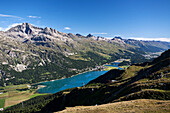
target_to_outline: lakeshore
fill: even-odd
[[[48,81],[35,84],[35,85],[40,86],[38,85],[44,86],[39,88],[37,90],[38,93],[56,93],[63,90],[70,89],[68,88],[80,87],[87,84],[87,83],[96,78],[104,74],[110,70],[113,69],[118,69],[122,70],[124,68],[121,68],[117,65],[120,65],[118,64],[126,60],[130,60],[128,59],[119,59],[115,61],[110,63],[110,65],[106,64],[105,64],[101,66],[97,66],[94,68],[88,71],[81,73],[79,73],[68,78],[66,78],[55,80]]]

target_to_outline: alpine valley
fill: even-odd
[[[150,41],[141,41],[130,39],[123,39],[120,37],[116,37],[109,39],[102,37],[96,37],[90,34],[86,36],[82,36],[81,34],[63,33],[51,28],[42,28],[36,27],[28,23],[22,23],[24,24],[13,27],[7,31],[0,31],[0,85],[3,86],[23,84],[28,83],[30,84],[45,81],[64,78],[72,76],[85,71],[91,70],[96,67],[104,64],[109,63],[120,58],[129,59],[131,60],[131,64],[138,63],[146,61],[151,60],[153,56],[148,57],[147,54],[154,52],[161,52],[170,48],[170,42]]]
[[[131,65],[127,69],[123,70],[113,69],[93,80],[86,85],[82,87],[78,87],[64,90],[57,93],[53,94],[44,95],[35,97],[23,102],[5,109],[4,112],[9,113],[35,113],[33,112],[40,113],[48,113],[57,112],[61,111],[61,113],[121,113],[119,112],[126,113],[152,113],[150,112],[157,113],[169,113],[170,111],[170,66],[170,49],[162,53],[159,57],[155,59],[151,62],[140,63]]]

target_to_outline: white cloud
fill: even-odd
[[[8,15],[0,14],[0,17],[4,17],[17,18],[22,18],[17,16],[12,15]]]
[[[4,30],[2,29],[4,28],[0,27],[0,31]]]
[[[42,17],[36,16],[28,16],[26,17],[33,18],[40,18]]]
[[[14,23],[10,25],[6,28],[4,28],[0,27],[0,31],[6,31],[13,27],[17,26],[18,25],[22,25],[22,23]]]
[[[107,33],[101,32],[103,33],[90,33],[93,34],[109,34]]]
[[[147,41],[154,41],[152,40],[157,41],[165,41],[170,42],[170,38],[149,38],[137,37],[129,37],[129,39],[144,40]]]
[[[71,30],[71,28],[70,27],[66,27],[63,29],[67,30]]]

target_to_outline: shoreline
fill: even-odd
[[[47,87],[47,85],[40,84],[44,82],[40,82],[35,84],[34,85],[38,87],[37,89],[36,87],[36,93],[42,94],[43,93],[39,93],[38,90],[42,88]],[[75,75],[73,75],[67,78],[70,78],[78,75],[81,74],[88,72],[94,71],[96,70],[90,70],[92,71],[87,71],[80,73],[79,73]],[[60,79],[53,80],[47,81],[43,81],[46,82],[52,82],[58,80],[66,79],[66,76],[64,79],[63,77]],[[100,70],[103,71],[108,71],[106,70]],[[97,69],[96,71],[98,71]],[[37,84],[38,85],[36,85],[36,84]],[[31,86],[32,86],[32,85],[31,84]]]
[[[40,83],[47,82],[52,82],[58,80],[60,80],[73,77],[78,75],[81,74],[92,71],[110,71],[108,70],[103,70],[107,68],[107,66],[105,66],[105,65],[115,63],[113,62],[120,63],[124,60],[127,60],[125,59],[121,60],[123,59],[118,59],[112,62],[103,64],[103,65],[97,66],[89,70],[84,71],[76,74],[74,75],[69,76],[71,77],[64,77],[57,79],[50,80],[46,81],[42,81],[37,83],[31,84],[31,86],[34,85],[32,86],[40,84],[41,86],[42,84]],[[42,85],[46,87],[48,85]],[[38,90],[38,89],[37,88],[37,90]]]
[[[91,69],[91,70],[84,71],[76,74],[74,75],[69,76],[71,77],[64,77],[57,79],[50,80],[46,81],[43,81],[32,84],[30,84],[31,86],[34,85],[44,82],[50,82],[48,81],[54,82],[52,81],[60,80],[73,77],[78,75],[81,74],[92,71],[106,71],[104,70],[99,70],[95,69],[99,66],[95,66],[97,67]],[[101,66],[105,67],[103,66],[109,63],[106,63],[102,65]],[[111,61],[111,63],[112,63],[112,62]]]

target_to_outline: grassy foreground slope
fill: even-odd
[[[170,112],[170,101],[157,100],[149,99],[137,99],[139,100],[126,101],[113,103],[105,104],[97,106],[78,106],[70,108],[68,106],[65,110],[55,113],[114,113],[112,112],[117,113],[165,113]]]
[[[170,50],[168,50],[165,52],[159,57],[152,62],[148,62],[140,64],[135,64],[123,71],[116,70],[112,70],[90,82],[90,83],[83,87],[74,88],[62,91],[52,95],[41,96],[33,98],[27,101],[23,102],[24,106],[28,106],[23,108],[21,103],[17,105],[11,107],[5,110],[5,112],[37,112],[41,113],[54,112],[63,110],[67,107],[82,106],[100,105],[102,104],[119,102],[132,100],[139,99],[148,99],[165,100],[169,101],[170,99]],[[162,109],[166,108],[166,106],[163,106]],[[169,106],[169,102],[168,101],[167,106]],[[133,106],[132,109],[133,111]],[[155,109],[157,108],[152,108]],[[163,112],[165,111],[160,111]]]

